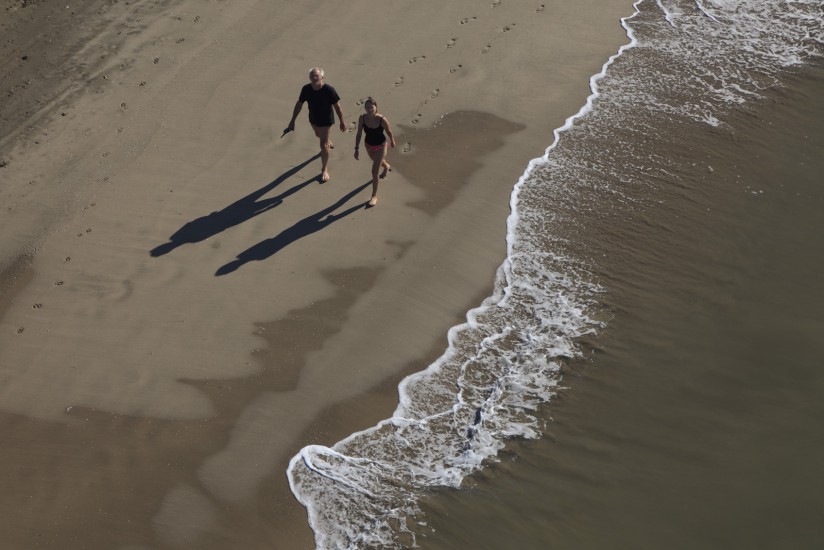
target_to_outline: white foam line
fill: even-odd
[[[297,458],[303,460],[307,468],[317,474],[347,486],[374,499],[376,495],[367,489],[351,482],[344,478],[337,476],[330,475],[314,464],[311,453],[330,455],[349,463],[368,462],[372,461],[359,460],[353,459],[326,447],[317,445],[311,445],[302,449],[298,455],[292,459],[293,461]],[[292,465],[290,460],[290,469]]]
[[[664,14],[666,20],[671,27],[675,28],[676,26],[672,17],[672,15],[668,9],[664,6],[662,0],[656,0],[656,3],[661,10]]]
[[[702,0],[694,0],[695,4],[699,10],[706,16],[714,22],[719,23],[719,20],[711,14],[707,8],[703,4]]]
[[[632,4],[635,12],[630,16],[621,19],[621,25],[625,30],[630,42],[620,47],[617,53],[613,54],[604,64],[600,72],[590,77],[590,87],[591,93],[584,104],[576,114],[568,117],[563,125],[553,131],[554,141],[545,151],[543,156],[530,161],[525,171],[514,187],[510,201],[511,213],[507,221],[507,259],[504,263],[503,269],[507,284],[507,289],[511,286],[509,276],[511,267],[509,259],[515,254],[514,249],[515,234],[514,230],[518,221],[518,196],[521,188],[536,166],[548,163],[550,152],[556,148],[559,142],[561,133],[568,131],[574,126],[575,121],[581,119],[593,110],[594,101],[601,95],[598,86],[598,82],[605,77],[608,69],[625,51],[636,47],[638,42],[632,29],[627,23],[640,13],[639,6],[643,0],[638,0]]]
[[[637,0],[633,3],[634,13],[620,20],[630,42],[624,45],[604,63],[600,72],[589,78],[591,93],[577,113],[567,118],[562,126],[553,130],[554,140],[541,157],[532,159],[514,187],[510,200],[511,212],[507,220],[507,256],[499,270],[496,278],[506,283],[496,295],[489,298],[480,306],[467,312],[467,322],[450,328],[448,332],[448,347],[443,355],[422,371],[407,377],[399,383],[399,405],[391,418],[382,420],[374,426],[351,434],[337,443],[333,447],[343,446],[362,435],[375,432],[388,424],[425,423],[426,419],[411,419],[403,417],[403,410],[410,410],[404,405],[409,403],[409,395],[404,391],[410,382],[433,371],[437,371],[445,362],[453,357],[456,349],[454,343],[457,336],[466,329],[476,328],[482,324],[476,320],[479,315],[494,305],[502,305],[507,302],[512,288],[511,273],[511,260],[516,254],[514,247],[516,238],[515,231],[519,218],[518,213],[518,195],[525,182],[536,166],[547,163],[551,152],[557,147],[561,134],[571,129],[576,121],[587,115],[593,108],[594,101],[599,97],[598,82],[605,77],[608,69],[624,52],[636,46],[638,42],[632,29],[628,26],[628,22],[640,14],[639,5],[644,0]],[[339,481],[343,484],[368,495],[369,491],[348,481],[322,472],[312,464],[312,453],[327,454],[341,458],[345,456],[330,448],[318,445],[308,445],[290,460],[287,472],[290,488],[296,499],[310,511],[310,526],[314,528],[312,521],[312,503],[302,500],[292,473],[301,461],[311,470],[325,477]],[[440,416],[448,413],[444,411],[434,416]]]

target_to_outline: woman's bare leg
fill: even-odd
[[[391,164],[390,164],[386,161],[384,156],[384,159],[381,164],[383,168],[382,173],[381,171],[380,178],[382,179],[386,177],[388,172],[392,170]]]
[[[379,183],[379,171],[381,167],[385,162],[386,147],[384,145],[384,148],[378,151],[372,151],[367,149],[370,157],[373,161],[372,170],[372,196],[369,202],[369,206],[375,206],[377,203],[377,195]]]

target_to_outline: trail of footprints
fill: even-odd
[[[31,305],[33,310],[39,310],[44,308],[44,302],[38,302]],[[76,237],[81,237],[92,232],[92,228],[90,227],[82,231],[77,233]],[[187,39],[181,36],[174,40],[175,44],[182,44]],[[65,280],[58,280],[53,283],[54,286],[61,287],[65,285]],[[26,329],[23,325],[16,329],[16,333],[20,334],[24,333]],[[152,64],[157,65],[161,63],[160,57],[153,57]],[[408,62],[413,63],[421,59],[425,59],[425,56],[421,56],[412,59]],[[196,16],[191,20],[195,23],[201,22],[201,16]],[[404,152],[411,150],[411,144],[407,144],[404,148]],[[63,261],[68,263],[72,260],[71,256],[66,256]],[[141,81],[138,85],[142,87],[147,85],[147,81]],[[395,83],[397,87],[403,83],[403,77],[401,77],[399,82]],[[125,110],[127,106],[125,103],[121,103],[121,108]],[[121,133],[124,128],[117,128],[117,133]],[[0,167],[5,166],[6,162],[0,162]],[[103,156],[106,157],[110,154],[104,151]],[[93,201],[89,206],[96,206]],[[61,116],[66,116],[66,113],[62,113]],[[183,20],[179,16],[177,20]],[[103,79],[109,79],[105,75]],[[107,176],[104,181],[109,179]]]
[[[498,28],[497,33],[506,33],[514,29],[518,24],[513,22]],[[463,17],[459,22],[461,26],[477,22],[479,18],[476,16]],[[459,38],[453,36],[445,44],[445,49],[453,49],[457,44]],[[441,90],[435,89],[421,105],[422,106],[427,104],[433,99],[439,96]],[[450,67],[449,73],[454,74],[462,70],[464,66],[461,62]],[[483,46],[479,52],[483,55],[489,53],[492,48],[492,40]],[[411,57],[408,61],[410,65],[426,59],[425,55]],[[402,75],[397,77],[394,83],[394,87],[397,88],[403,85],[406,78]],[[422,113],[416,113],[413,117],[411,121],[413,125],[419,124],[423,117]],[[535,13],[543,13],[546,7],[546,4],[540,4],[535,8]],[[409,153],[412,149],[411,143],[406,143],[402,149],[402,153]],[[494,0],[491,4],[491,8],[498,8],[503,4],[502,0]],[[363,104],[363,99],[356,102],[359,106]]]
[[[44,302],[35,302],[31,307],[35,310],[39,310],[44,308]],[[77,237],[81,237],[87,234],[92,232],[92,228],[90,227],[76,234]],[[61,287],[65,285],[65,280],[60,279],[53,282],[53,286]],[[23,326],[19,326],[16,330],[16,334],[21,334],[25,332],[26,328]],[[69,262],[73,259],[69,256],[66,256],[63,260],[64,264]],[[85,209],[89,207],[93,207],[97,204],[95,202],[91,202]]]

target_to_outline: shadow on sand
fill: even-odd
[[[286,198],[314,182],[322,183],[320,175],[294,186],[277,196],[261,200],[259,199],[321,156],[317,154],[282,174],[272,182],[226,207],[220,211],[198,218],[187,223],[170,236],[169,241],[152,249],[149,254],[153,257],[158,257],[166,254],[183,244],[200,242],[236,225],[238,225],[283,203]]]
[[[371,181],[363,184],[346,194],[333,204],[299,221],[276,236],[258,243],[239,254],[235,260],[219,268],[216,272],[215,276],[222,276],[233,272],[250,261],[261,261],[270,257],[289,245],[304,237],[316,232],[341,219],[350,215],[358,210],[367,208],[368,201],[361,202],[337,214],[331,212],[343,206],[359,193],[371,185]]]

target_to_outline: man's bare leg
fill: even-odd
[[[329,134],[330,127],[319,127],[312,124],[312,127],[317,137],[319,138],[320,152],[322,163],[322,182],[326,182],[331,178],[328,171],[329,151],[330,147]]]

